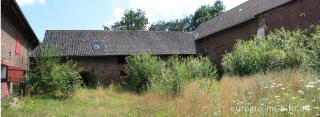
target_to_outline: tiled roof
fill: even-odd
[[[45,39],[41,45],[46,45],[50,43],[58,46],[59,50],[59,56],[100,56],[119,55],[123,55],[140,54],[144,52],[156,55],[175,54],[196,54],[195,43],[193,36],[189,33],[183,32],[171,32],[149,31],[115,31],[93,30],[47,30],[45,35]],[[39,46],[35,51],[38,52],[39,50]]]
[[[294,0],[249,0],[232,9],[225,12],[220,15],[201,24],[195,31],[195,32],[199,34],[197,35],[196,39],[201,39],[212,34],[216,33],[221,31],[239,24],[247,21],[251,19],[255,18],[255,16],[262,13],[266,11],[277,7],[285,4]]]

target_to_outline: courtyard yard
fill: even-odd
[[[24,97],[19,97],[18,104],[12,105],[13,97],[2,100],[2,111],[1,115],[4,117],[19,117],[24,116],[41,117],[46,116],[50,117],[59,116],[69,116],[82,117],[91,116],[95,117],[102,116],[143,116],[172,117],[179,116],[183,117],[188,116],[275,116],[293,116],[300,117],[304,116],[308,117],[315,116],[319,116],[320,112],[320,77],[316,75],[310,70],[287,70],[280,72],[271,72],[266,74],[262,73],[244,77],[234,76],[224,76],[221,81],[212,80],[206,79],[196,80],[188,84],[185,88],[184,92],[179,96],[160,95],[152,92],[141,94],[132,93],[124,91],[117,91],[114,85],[108,88],[86,89],[79,90],[74,97],[69,99],[58,99],[48,98],[44,96]]]

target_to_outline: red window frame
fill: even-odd
[[[15,53],[18,55],[20,55],[20,45],[21,47],[20,41],[20,37],[18,36],[16,36],[16,44]]]

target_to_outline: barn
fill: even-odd
[[[93,71],[95,75],[97,75],[102,83],[106,86],[113,82],[122,81],[129,79],[128,78],[124,71],[125,57],[129,55],[146,53],[159,56],[164,59],[166,59],[171,55],[177,54],[183,56],[187,56],[196,54],[195,44],[194,37],[192,33],[184,32],[173,32],[151,31],[118,31],[96,30],[47,30],[42,45],[52,44],[57,46],[59,51],[58,56],[65,58],[67,57],[72,60],[78,62],[78,67],[82,69],[81,75],[84,76],[89,73]],[[36,52],[40,51],[38,47],[35,51]]]
[[[263,36],[266,35],[275,29],[279,29],[283,27],[288,30],[303,29],[307,28],[311,25],[320,25],[320,0],[249,0],[236,7],[225,12],[220,15],[201,24],[195,31],[197,34],[196,40],[197,48],[200,52],[209,56],[211,60],[216,61],[219,63],[221,62],[223,54],[227,51],[231,51],[237,39],[248,40],[252,39],[254,35],[259,35]]]
[[[35,34],[29,24],[15,0],[1,0],[1,99],[7,96],[8,91],[11,93],[15,91],[19,85],[23,80],[24,74],[28,71],[29,56],[29,52],[39,44],[39,42]]]

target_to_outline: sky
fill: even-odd
[[[189,15],[194,13],[201,5],[212,5],[216,0],[16,0],[18,3],[29,23],[36,34],[39,40],[42,41],[44,37],[46,30],[103,30],[103,25],[109,26],[115,22],[120,20],[123,15],[123,12],[127,9],[134,9],[134,10],[138,8],[144,10],[148,19],[150,24],[160,20],[168,21],[169,20],[182,18]],[[228,10],[248,0],[222,0],[227,10]]]

